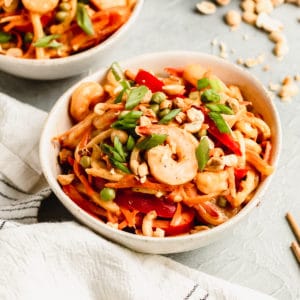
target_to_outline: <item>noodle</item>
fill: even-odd
[[[42,3],[34,7],[30,0],[24,0],[20,1],[13,1],[16,5],[9,10],[5,5],[11,5],[5,1],[0,2],[0,34],[6,37],[0,41],[1,54],[23,58],[38,59],[59,58],[69,56],[83,51],[96,46],[109,37],[123,25],[129,18],[135,5],[135,1],[121,1],[116,0],[106,1],[102,0],[98,1],[88,1],[87,4],[77,0],[57,0],[39,1]],[[19,49],[19,52],[11,51],[11,49]],[[43,7],[43,1],[46,8],[48,4],[48,11]],[[22,39],[18,38],[21,35]]]
[[[274,167],[269,163],[272,148],[270,128],[252,106],[251,99],[244,99],[241,91],[236,85],[228,87],[210,71],[204,72],[202,66],[196,65],[184,67],[182,71],[167,67],[165,73],[159,77],[145,70],[139,70],[136,74],[130,70],[123,71],[119,65],[114,62],[102,83],[105,91],[97,99],[88,85],[80,85],[75,92],[86,97],[70,101],[70,116],[74,121],[73,127],[55,139],[60,143],[59,161],[63,171],[66,177],[59,175],[58,179],[64,190],[74,191],[75,198],[68,194],[75,203],[82,203],[82,199],[77,200],[79,193],[88,204],[88,210],[95,205],[105,210],[106,214],[92,213],[110,226],[133,233],[156,237],[190,234],[222,224],[239,212],[250,200],[262,180],[274,171]],[[78,114],[77,109],[87,117],[80,121],[75,121]],[[178,93],[174,94],[174,81]]]

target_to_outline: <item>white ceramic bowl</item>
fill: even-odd
[[[137,251],[151,253],[171,253],[187,251],[201,247],[223,238],[225,233],[229,233],[239,222],[247,216],[250,212],[260,201],[272,177],[272,175],[263,180],[259,186],[252,200],[235,216],[226,222],[212,229],[190,235],[160,238],[147,237],[137,235],[114,229],[108,226],[94,218],[77,206],[62,190],[56,179],[60,171],[57,159],[58,150],[51,142],[52,138],[67,130],[71,124],[68,112],[68,105],[70,97],[77,84],[60,97],[50,113],[45,125],[40,142],[40,156],[43,172],[49,184],[53,191],[67,209],[80,221],[98,233],[113,241],[117,242]],[[270,127],[272,132],[272,157],[271,161],[273,165],[277,165],[281,142],[281,130],[279,117],[272,102],[263,86],[249,73],[242,69],[224,60],[210,55],[192,52],[165,52],[161,53],[148,54],[125,61],[120,63],[123,68],[128,68],[133,69],[144,68],[155,72],[160,71],[166,66],[175,67],[181,67],[189,63],[200,63],[205,67],[209,68],[227,84],[231,83],[240,86],[245,98],[250,97],[254,106],[261,114]],[[84,79],[83,81],[88,81],[92,80],[101,81],[104,77],[107,70],[103,69]]]
[[[88,49],[80,53],[63,58],[45,59],[41,60],[33,59],[26,59],[18,58],[2,55],[0,55],[0,70],[1,70],[16,76],[30,79],[45,80],[51,80],[64,78],[80,74],[88,70],[92,67],[104,61],[107,53],[112,50],[125,35],[128,30],[135,22],[141,10],[144,0],[137,0],[136,4],[129,19],[118,30],[105,40],[95,47]]]

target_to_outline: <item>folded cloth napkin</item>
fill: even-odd
[[[189,268],[163,256],[137,253],[107,240],[75,222],[37,223],[37,215],[41,201],[51,193],[42,175],[38,159],[38,145],[41,129],[46,117],[46,113],[0,93],[0,146],[1,151],[0,168],[0,299],[7,300],[20,299],[24,300],[47,299],[131,299],[179,299],[183,300],[204,299],[273,299],[268,296],[247,288],[236,285]]]

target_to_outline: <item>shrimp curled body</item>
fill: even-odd
[[[72,95],[70,106],[70,113],[73,118],[77,121],[81,121],[91,112],[90,107],[101,101],[104,95],[104,91],[102,87],[99,83],[93,82],[83,82],[76,88]]]
[[[186,183],[192,180],[196,176],[198,167],[195,151],[197,144],[193,135],[179,128],[162,125],[152,125],[148,126],[140,126],[136,129],[138,134],[144,135],[156,133],[157,134],[167,134],[166,145],[159,145],[147,151],[147,160],[150,170],[151,175],[155,177],[159,181],[171,185],[177,185]]]

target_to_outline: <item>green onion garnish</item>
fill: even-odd
[[[161,119],[158,123],[161,124],[166,124],[170,122],[181,110],[182,109],[174,109],[172,110]]]
[[[57,48],[63,45],[55,40],[61,36],[58,34],[54,34],[56,35],[51,35],[45,36],[37,40],[33,45],[34,46],[38,48]]]
[[[111,69],[112,73],[114,76],[117,82],[118,80],[118,82],[122,79],[124,79],[124,76],[123,71],[120,66],[118,62],[113,62],[111,66]]]
[[[139,104],[149,90],[146,86],[143,85],[135,88],[132,88],[129,93],[128,98],[125,105],[125,109],[132,109]]]
[[[217,93],[212,89],[207,89],[209,90],[205,90],[202,94],[201,97],[201,101],[205,103],[212,102],[219,102],[220,100],[220,95]]]
[[[200,171],[203,171],[209,159],[209,146],[208,139],[205,135],[204,137],[202,137],[199,144],[196,149],[196,156],[198,163],[198,167]]]
[[[117,121],[114,122],[111,126],[112,128],[121,129],[125,130],[134,128],[137,126],[137,122],[143,113],[140,111],[131,111],[127,113],[120,115]]]
[[[135,145],[135,141],[132,135],[129,135],[127,140],[126,147],[127,150],[130,151],[134,148]]]
[[[205,88],[209,86],[210,86],[210,88],[216,92],[220,92],[223,88],[222,83],[220,80],[216,79],[209,79],[204,77],[204,78],[199,79],[197,82],[197,89],[200,90]]]
[[[136,145],[137,148],[143,150],[148,150],[163,143],[166,140],[167,136],[166,134],[151,134],[138,143]]]
[[[210,79],[209,82],[209,84],[211,88],[212,89],[217,92],[218,92],[222,91],[223,87],[221,81],[217,79]]]
[[[92,35],[94,34],[94,30],[92,22],[88,14],[88,12],[84,4],[79,3],[78,5],[77,3],[76,19],[78,26],[88,35]]]
[[[224,119],[223,118],[221,114],[217,112],[209,112],[208,114],[210,118],[215,124],[217,128],[218,128],[221,133],[230,133],[231,131],[230,127],[228,125]]]
[[[205,105],[207,106],[205,107],[209,108],[210,111],[215,112],[226,114],[233,115],[233,111],[228,106],[224,104],[216,104],[210,103]]]
[[[199,79],[197,82],[197,89],[200,90],[209,86],[210,85],[210,81],[209,79],[204,77],[204,78]]]

